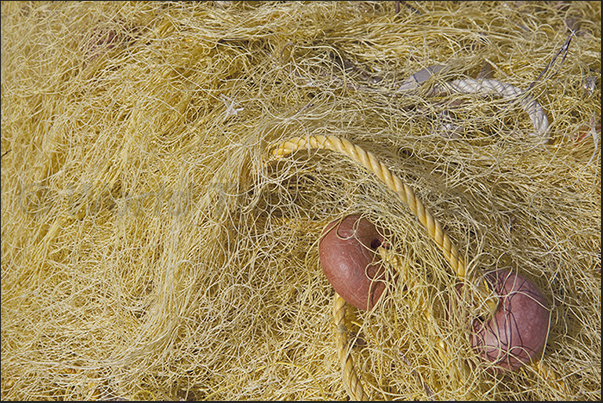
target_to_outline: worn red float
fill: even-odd
[[[378,253],[377,248],[385,243],[384,231],[380,231],[368,220],[357,215],[351,215],[331,222],[326,226],[319,244],[319,256],[322,269],[328,280],[338,294],[347,302],[359,309],[367,310],[372,308],[378,301],[386,287],[386,274]]]
[[[485,321],[476,319],[473,324],[473,332],[471,338],[471,344],[479,356],[495,364],[494,371],[501,372],[508,370],[515,370],[530,362],[542,352],[545,346],[549,329],[550,310],[548,302],[540,290],[532,282],[522,275],[506,270],[499,270],[489,274],[486,278],[500,297],[496,311],[491,319]]]

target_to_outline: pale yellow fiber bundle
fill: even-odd
[[[318,240],[326,223],[349,214],[361,214],[391,232],[392,252],[386,263],[399,273],[397,284],[372,312],[348,311],[347,322],[355,370],[372,399],[601,400],[601,290],[600,39],[601,7],[599,2],[408,2],[388,2],[219,2],[2,2],[1,106],[2,192],[1,386],[3,399],[320,400],[347,399],[332,316],[334,291],[319,267]],[[533,280],[552,304],[550,333],[542,360],[508,375],[492,375],[471,350],[469,334],[472,319],[485,313],[485,301],[466,307],[455,291],[459,280],[415,216],[377,177],[342,155],[325,150],[303,150],[276,160],[271,151],[292,137],[332,136],[347,140],[373,154],[416,193],[458,247],[473,287],[487,270],[510,268]],[[448,82],[480,78],[504,83],[532,98],[512,99],[484,94],[439,92]],[[433,65],[445,66],[410,92],[397,90],[414,73]],[[546,144],[530,141],[536,130],[532,110],[543,110],[547,117]],[[559,51],[574,30],[567,53]]]

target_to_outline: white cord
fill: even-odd
[[[452,92],[456,93],[486,95],[494,95],[513,100],[517,100],[529,116],[535,128],[535,133],[530,133],[532,142],[546,144],[548,141],[548,128],[549,124],[548,119],[543,109],[533,97],[518,88],[500,81],[489,79],[476,80],[474,79],[463,79],[449,82],[442,85],[437,85],[430,95],[434,96]]]

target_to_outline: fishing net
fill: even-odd
[[[210,2],[2,2],[2,181],[1,386],[3,399],[120,400],[329,400],[357,398],[356,386],[371,399],[601,400],[601,327],[600,2]],[[497,373],[472,350],[469,338],[473,319],[487,314],[489,294],[480,289],[484,274],[497,269],[510,269],[532,280],[551,304],[550,328],[543,356],[517,371]],[[384,264],[398,276],[372,311],[347,308],[334,321],[334,291],[321,270],[317,246],[327,223],[351,214],[361,215],[391,234]],[[317,145],[327,137],[369,152],[416,195],[450,238],[466,266],[466,286],[459,292],[459,275],[412,209],[375,173],[342,152]],[[296,144],[295,151],[278,153],[287,144]]]

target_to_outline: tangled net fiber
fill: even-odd
[[[346,399],[351,388],[338,354],[345,348],[365,395],[374,399],[601,400],[601,327],[600,2],[228,2],[2,2],[2,171],[1,387],[3,400],[62,399],[215,400]],[[550,329],[542,357],[514,372],[496,373],[472,350],[469,338],[472,320],[486,314],[492,294],[480,289],[485,273],[507,268],[532,280],[551,304]],[[331,220],[358,213],[392,234],[387,264],[398,276],[372,311],[345,309],[346,337],[342,346],[333,317],[334,291],[321,270],[317,249],[322,230]],[[334,136],[370,152],[417,195],[452,240],[466,265],[468,303],[457,291],[460,279],[412,211],[373,173],[341,153],[309,146],[318,136]],[[276,150],[293,138],[300,138],[296,152],[280,155]],[[460,83],[481,82],[480,90],[462,90]]]

